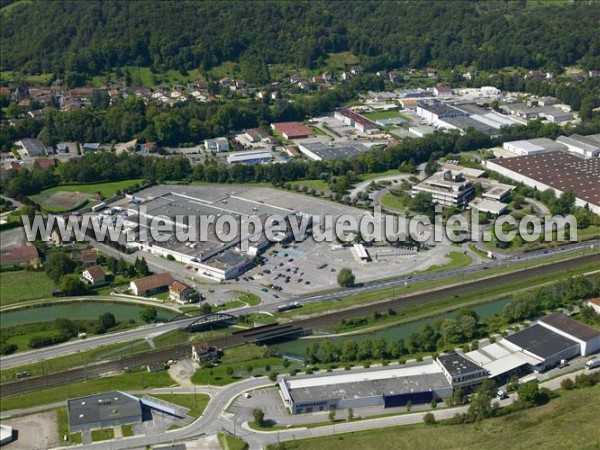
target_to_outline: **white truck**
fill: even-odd
[[[596,358],[598,359],[594,359],[587,361],[585,365],[588,370],[589,370],[600,367],[600,358]]]

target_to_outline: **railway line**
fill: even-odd
[[[297,320],[281,324],[272,324],[245,330],[240,330],[226,336],[207,340],[207,344],[219,348],[224,348],[242,344],[259,342],[282,337],[301,334],[310,330],[334,325],[343,319],[347,319],[366,316],[378,312],[384,312],[390,309],[399,309],[411,306],[420,305],[446,298],[459,297],[535,277],[549,275],[583,265],[597,263],[600,269],[600,260],[597,254],[591,254],[578,258],[523,270],[433,291],[420,293],[397,298]],[[0,385],[0,393],[2,397],[14,395],[91,379],[107,373],[138,367],[158,362],[188,356],[191,352],[189,343],[138,355],[129,356],[116,360],[97,363],[60,372],[20,380]]]

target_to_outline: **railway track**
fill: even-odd
[[[230,335],[212,339],[206,341],[209,345],[219,348],[225,348],[249,342],[261,341],[265,337],[277,337],[279,332],[283,336],[288,329],[310,329],[336,325],[340,320],[366,316],[378,312],[418,305],[445,298],[458,297],[538,276],[544,276],[570,269],[585,264],[597,263],[600,269],[600,260],[596,253],[578,258],[514,272],[484,280],[480,280],[438,290],[398,298],[298,320],[285,324],[273,324],[258,328],[237,331]],[[0,388],[0,395],[4,397],[94,378],[106,373],[137,367],[149,364],[188,356],[191,352],[189,343],[172,347],[141,355],[127,357],[117,360],[97,363],[64,371],[2,384]]]

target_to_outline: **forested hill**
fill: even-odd
[[[226,61],[236,61],[263,70],[268,63],[287,63],[302,67],[321,66],[329,53],[352,51],[366,69],[434,66],[444,68],[460,64],[486,69],[514,66],[552,70],[581,61],[587,68],[599,68],[600,60],[600,2],[590,1],[538,6],[522,1],[328,1],[293,2],[273,1],[53,1],[40,0],[11,2],[4,0],[1,15],[1,69],[42,73],[53,72],[60,74],[66,71],[95,74],[126,65],[149,66],[159,71],[167,69],[188,70],[199,67],[207,69]]]

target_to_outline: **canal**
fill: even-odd
[[[353,340],[358,343],[365,340],[372,340],[380,338],[384,338],[389,342],[401,339],[407,340],[410,334],[421,331],[425,325],[432,324],[437,321],[453,317],[457,311],[453,311],[443,314],[437,315],[372,332],[352,335],[328,338],[326,340],[332,343],[340,344],[348,340]],[[271,347],[276,351],[294,357],[304,358],[305,347],[310,343],[316,341],[320,343],[326,339],[298,339],[296,340],[275,344]],[[469,308],[475,311],[481,319],[486,319],[502,312],[505,306],[512,300],[512,296],[506,296],[488,303],[483,304]]]
[[[50,321],[59,318],[66,318],[74,320],[96,320],[103,313],[110,312],[114,315],[117,321],[121,322],[131,320],[140,321],[140,311],[146,306],[144,305],[97,301],[79,301],[77,302],[63,303],[52,305],[41,306],[4,312],[0,316],[0,328]],[[171,311],[158,308],[159,314],[159,320],[167,320],[175,316],[178,313]]]

